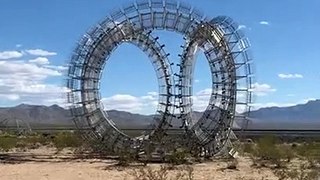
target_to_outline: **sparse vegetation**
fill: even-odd
[[[191,154],[186,151],[186,150],[182,148],[179,148],[175,150],[170,154],[166,157],[167,162],[172,166],[178,165],[185,164],[189,161],[187,160],[190,159]]]
[[[286,179],[295,180],[317,180],[320,178],[320,174],[319,169],[310,169],[308,168],[308,164],[304,163],[299,166],[294,168],[286,168],[274,170],[274,174],[280,179],[278,180],[288,180]]]
[[[153,169],[150,167],[135,169],[132,170],[129,174],[136,180],[192,180],[194,179],[193,168],[190,166],[185,166],[179,167],[178,171],[175,175],[171,176],[168,174],[172,174],[168,172],[172,169],[170,167],[166,166],[160,166],[160,168],[158,169]]]
[[[270,136],[266,136],[259,139],[255,144],[249,143],[244,143],[241,148],[244,154],[249,155],[252,159],[255,165],[269,167],[273,170],[274,174],[281,180],[287,179],[298,180],[317,180],[320,176],[320,170],[319,166],[320,162],[320,146],[317,142],[312,142],[300,144],[291,144],[280,143],[280,141],[274,137]],[[291,163],[295,158],[295,162]]]
[[[244,142],[236,144],[235,149],[243,156],[251,157],[254,165],[253,168],[258,168],[263,167],[271,169],[279,179],[306,180],[314,180],[320,177],[320,143],[311,141],[303,143],[283,143],[273,136],[265,136],[253,142]],[[152,152],[156,151],[155,147],[150,145],[145,148],[146,155],[145,162],[137,157],[138,153],[128,149],[117,152],[118,158],[118,162],[117,166],[124,167],[130,167],[138,162],[145,164],[140,168],[134,168],[130,174],[134,179],[151,180],[160,180],[164,179],[181,180],[189,180],[194,179],[193,174],[193,168],[189,164],[196,158],[191,152],[187,151],[182,147],[176,148],[170,153],[165,155],[163,160],[167,163],[158,168],[147,165],[152,156]],[[26,136],[21,136],[11,133],[4,133],[0,134],[0,151],[5,152],[9,151],[13,149],[20,150],[34,149],[43,146],[55,147],[59,151],[65,148],[71,148],[75,150],[75,155],[80,154],[100,153],[102,154],[107,152],[96,152],[90,143],[85,143],[76,133],[68,132],[63,132],[50,135],[45,135],[37,133],[29,134]],[[239,170],[238,160],[228,160],[225,169],[234,170]],[[237,179],[245,179],[241,177]]]
[[[82,140],[76,134],[72,133],[62,132],[63,133],[59,133],[54,137],[53,142],[54,146],[58,149],[58,151],[63,149],[69,147],[75,148],[81,146],[82,142],[81,144]]]
[[[309,163],[310,168],[320,168],[320,143],[316,142],[307,142],[309,143],[305,143],[296,147],[295,150],[298,155],[300,159],[305,160]]]
[[[0,136],[0,150],[3,151],[7,152],[8,151],[11,149],[15,148],[17,146],[18,142],[18,140],[16,136],[14,135],[9,134],[5,134]]]
[[[20,150],[27,149],[33,149],[38,148],[41,146],[46,146],[51,145],[57,148],[58,152],[64,148],[70,147],[75,148],[79,147],[83,144],[82,141],[76,134],[67,132],[63,132],[53,135],[52,137],[48,137],[44,136],[41,134],[34,133],[26,136],[19,136],[15,134],[13,134],[5,133],[0,135],[0,150],[3,151],[8,151],[15,148]]]

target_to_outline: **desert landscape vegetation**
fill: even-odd
[[[181,180],[242,179],[254,180],[279,179],[316,180],[320,178],[320,143],[319,139],[305,139],[293,142],[286,142],[273,136],[266,136],[255,139],[248,139],[235,143],[235,148],[238,152],[235,157],[216,157],[212,158],[198,157],[194,156],[183,149],[176,149],[176,151],[166,156],[164,162],[159,163],[158,161],[149,159],[138,159],[128,152],[122,152],[119,157],[105,151],[98,151],[87,141],[83,141],[76,132],[64,132],[48,134],[36,133],[22,135],[18,135],[12,132],[2,132],[0,136],[0,178],[4,180],[23,179],[91,179],[112,179],[121,180],[125,179],[140,180]]]

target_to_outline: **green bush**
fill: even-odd
[[[152,169],[151,167],[143,168],[137,169],[139,170],[133,169],[132,172],[129,174],[136,180],[193,180],[194,178],[193,168],[190,166],[184,166],[178,169],[178,173],[174,176],[170,178],[169,177],[169,172],[171,168],[166,166],[162,166],[158,169]]]
[[[283,163],[283,161],[282,161],[285,157],[285,152],[277,145],[278,141],[275,137],[271,136],[267,136],[260,138],[257,142],[256,146],[254,150],[254,154],[253,155],[258,158],[264,162],[270,163],[276,165],[277,168],[282,167]]]
[[[295,149],[297,154],[301,157],[300,158],[304,159],[308,161],[310,166],[313,167],[319,166],[320,162],[320,143],[312,142],[308,142],[310,143],[307,143],[300,145]]]
[[[254,148],[254,144],[250,143],[244,143],[241,148],[242,148],[243,153],[253,154],[255,150]]]
[[[73,133],[63,132],[61,133],[59,133],[54,137],[53,142],[54,146],[59,150],[61,150],[68,147],[74,147],[74,148],[78,147],[82,145],[82,141],[80,137]]]
[[[16,147],[16,146],[18,142],[18,138],[16,136],[12,135],[4,135],[0,136],[0,150],[2,151],[6,151],[6,152]]]
[[[166,159],[169,163],[170,164],[174,166],[175,165],[186,164],[191,155],[187,151],[182,148],[178,148],[169,155],[166,158]]]
[[[318,180],[320,177],[320,173],[318,169],[308,169],[308,165],[306,164],[301,164],[300,166],[296,168],[292,168],[288,169],[289,168],[280,169],[276,169],[275,168],[274,173],[279,179],[279,180],[283,180],[287,179],[292,180]]]

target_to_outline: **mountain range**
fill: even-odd
[[[271,107],[258,109],[250,112],[250,119],[248,123],[248,128],[257,129],[320,129],[320,100],[313,100],[315,101],[310,101],[305,104],[301,104],[289,107]],[[27,122],[32,126],[53,126],[74,125],[71,119],[69,110],[63,108],[57,105],[48,106],[36,105],[21,104],[14,107],[4,107],[0,108],[0,127],[2,122],[7,122],[7,124],[14,125],[16,121]],[[154,115],[148,115],[136,114],[128,112],[115,110],[110,110],[106,112],[110,118],[120,127],[136,127],[147,126],[153,119]],[[203,114],[200,112],[194,112],[194,118],[198,118]],[[235,122],[234,127],[239,127],[238,124],[242,123],[240,119],[236,119]],[[178,122],[173,124],[178,126]]]

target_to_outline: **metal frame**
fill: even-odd
[[[218,153],[224,146],[228,139],[233,121],[236,116],[236,105],[243,105],[248,113],[251,100],[251,59],[248,53],[249,44],[240,31],[237,24],[227,17],[217,17],[209,20],[199,11],[187,5],[173,1],[153,0],[151,1],[140,1],[113,12],[100,23],[83,36],[74,52],[70,65],[67,85],[71,90],[68,94],[68,102],[72,104],[70,108],[76,124],[80,129],[89,127],[93,130],[83,136],[89,139],[100,139],[107,148],[116,151],[125,148],[138,150],[143,148],[144,142],[161,141],[166,134],[166,130],[172,126],[171,121],[177,117],[181,122],[183,131],[188,140],[183,144],[187,147],[200,147],[211,155]],[[159,86],[159,102],[156,116],[150,130],[146,130],[143,136],[132,138],[128,136],[116,127],[112,120],[108,118],[100,101],[99,86],[102,71],[106,62],[113,51],[124,42],[134,44],[148,55],[157,75]],[[192,118],[192,99],[193,71],[195,64],[195,55],[199,50],[203,51],[209,63],[212,77],[212,92],[210,101],[202,117],[196,123]],[[167,30],[182,34],[186,40],[181,58],[179,73],[173,73],[168,58],[169,54],[164,51],[164,46],[157,42],[158,38],[152,36],[152,30]],[[239,98],[240,93],[245,97],[242,102]],[[246,118],[246,114],[242,114],[242,118]]]

